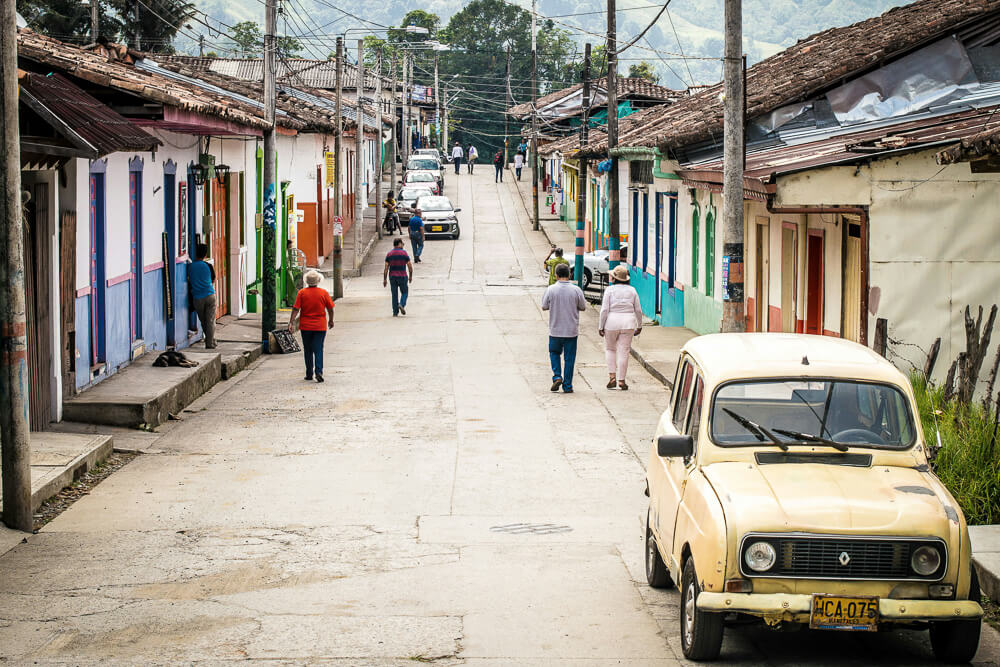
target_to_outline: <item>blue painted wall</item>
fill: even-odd
[[[142,292],[143,302],[142,312],[143,316],[143,339],[147,350],[166,350],[165,312],[163,298],[163,269],[158,269],[142,274],[143,286]]]
[[[684,318],[684,290],[669,287],[666,281],[660,280],[648,273],[629,266],[631,284],[636,290],[639,296],[643,313],[646,317],[657,320],[661,326],[677,327],[685,325]],[[656,315],[656,289],[659,289],[661,295],[660,314]]]
[[[188,333],[188,322],[190,311],[187,276],[187,263],[175,263],[176,272],[175,277],[176,292],[175,297],[175,337],[176,347],[180,349],[189,346]]]
[[[80,388],[90,383],[89,374],[91,350],[90,309],[90,296],[84,296],[75,298],[75,342],[76,346],[75,355],[75,379],[76,387]]]
[[[131,312],[130,295],[131,281],[125,281],[107,288],[106,297],[106,357],[107,370],[109,374],[122,365],[131,361]]]

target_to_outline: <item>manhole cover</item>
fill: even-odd
[[[490,531],[494,532],[514,534],[529,534],[546,535],[570,532],[574,529],[568,526],[549,523],[538,524],[528,523],[515,523],[511,524],[501,525],[490,527]]]

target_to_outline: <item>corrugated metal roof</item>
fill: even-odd
[[[278,81],[296,85],[333,90],[336,85],[336,60],[292,59],[280,59],[276,64],[276,76]],[[248,58],[244,59],[185,56],[156,56],[164,62],[180,63],[197,70],[206,70],[232,77],[249,81],[263,82],[263,63],[261,58]],[[358,69],[355,64],[344,62],[342,87],[349,90],[356,88]],[[376,88],[376,78],[373,72],[366,70],[366,87],[372,89]],[[383,76],[383,89],[388,90],[391,86],[391,80]]]
[[[20,80],[22,100],[37,111],[39,105],[63,122],[67,128],[96,150],[96,157],[119,151],[142,151],[153,150],[161,144],[160,140],[146,132],[78,87],[65,77],[55,72],[46,76],[35,73],[26,73]]]

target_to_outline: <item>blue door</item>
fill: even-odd
[[[134,342],[143,338],[143,288],[142,217],[142,158],[136,158],[129,161],[129,203],[130,225],[130,262],[131,284],[130,302],[131,320],[131,340]]]
[[[105,174],[103,170],[106,161],[93,162],[90,178],[90,289],[91,351],[91,367],[95,366],[106,361],[105,320],[106,273],[105,256],[106,252],[105,241]],[[102,171],[94,172],[95,167]]]
[[[662,233],[664,214],[664,193],[657,193],[655,196],[655,237],[654,241],[655,245],[654,260],[655,298],[655,311],[656,315],[661,315],[661,290],[660,286],[661,282],[660,278],[662,266]]]
[[[175,320],[176,250],[176,200],[175,196],[176,180],[176,166],[169,160],[164,169],[164,230],[165,240],[163,253],[165,297],[166,346],[175,346]]]

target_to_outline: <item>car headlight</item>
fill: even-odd
[[[924,545],[919,547],[913,551],[910,563],[912,568],[915,573],[921,576],[931,576],[937,571],[941,564],[941,554],[939,550],[931,546]]]
[[[774,548],[769,542],[759,541],[751,544],[744,552],[744,561],[749,568],[757,572],[764,572],[772,568],[776,561],[776,553]]]

